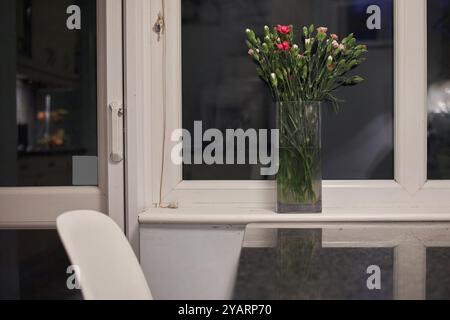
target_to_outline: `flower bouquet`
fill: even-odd
[[[257,65],[257,73],[269,87],[277,106],[277,124],[280,131],[279,152],[280,163],[277,178],[277,212],[283,213],[292,212],[321,212],[322,208],[321,196],[322,182],[320,148],[321,150],[321,105],[327,101],[337,112],[341,101],[333,94],[339,87],[355,85],[364,80],[359,76],[350,76],[349,72],[362,63],[368,47],[358,44],[352,33],[340,41],[336,34],[328,34],[327,27],[303,27],[302,41],[296,44],[293,27],[279,25],[273,28],[265,26],[263,39],[256,36],[255,31],[246,29],[248,53]]]

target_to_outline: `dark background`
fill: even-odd
[[[428,79],[429,93],[428,112],[429,116],[428,135],[428,178],[433,180],[446,179],[450,179],[450,0],[427,0],[428,28]]]
[[[256,74],[255,66],[247,55],[244,29],[249,28],[262,32],[263,25],[294,24],[298,35],[301,27],[313,23],[317,26],[326,25],[330,31],[342,37],[352,32],[356,34],[357,39],[369,47],[368,60],[356,72],[367,80],[356,87],[341,90],[337,95],[345,101],[339,114],[335,114],[328,105],[323,107],[323,175],[325,179],[393,179],[393,0],[285,0],[281,1],[267,0],[182,0],[183,98],[183,127],[193,132],[193,121],[203,120],[203,130],[210,128],[226,129],[275,128],[275,112],[269,91]],[[259,175],[259,166],[244,165],[225,166],[185,165],[183,175],[186,180],[226,180],[267,179]],[[373,3],[381,7],[382,30],[368,30],[366,26],[366,8]]]

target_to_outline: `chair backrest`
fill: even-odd
[[[122,231],[112,219],[105,215],[94,211],[72,211],[57,217],[57,230],[71,262],[80,271],[79,280],[83,297],[87,300],[148,300],[152,298],[147,282],[137,259],[128,241]]]

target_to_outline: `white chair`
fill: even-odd
[[[152,296],[146,280],[138,261],[128,241],[122,231],[112,219],[105,215],[94,211],[72,211],[57,217],[57,229],[62,242],[73,265],[78,267],[80,272],[79,279],[83,296],[86,300],[151,300]]]

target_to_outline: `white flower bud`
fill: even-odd
[[[271,76],[271,83],[273,87],[277,87],[278,85],[278,83],[277,78],[275,73],[271,73],[270,78]]]
[[[330,55],[327,60],[328,64],[332,64],[333,62],[333,57]]]

